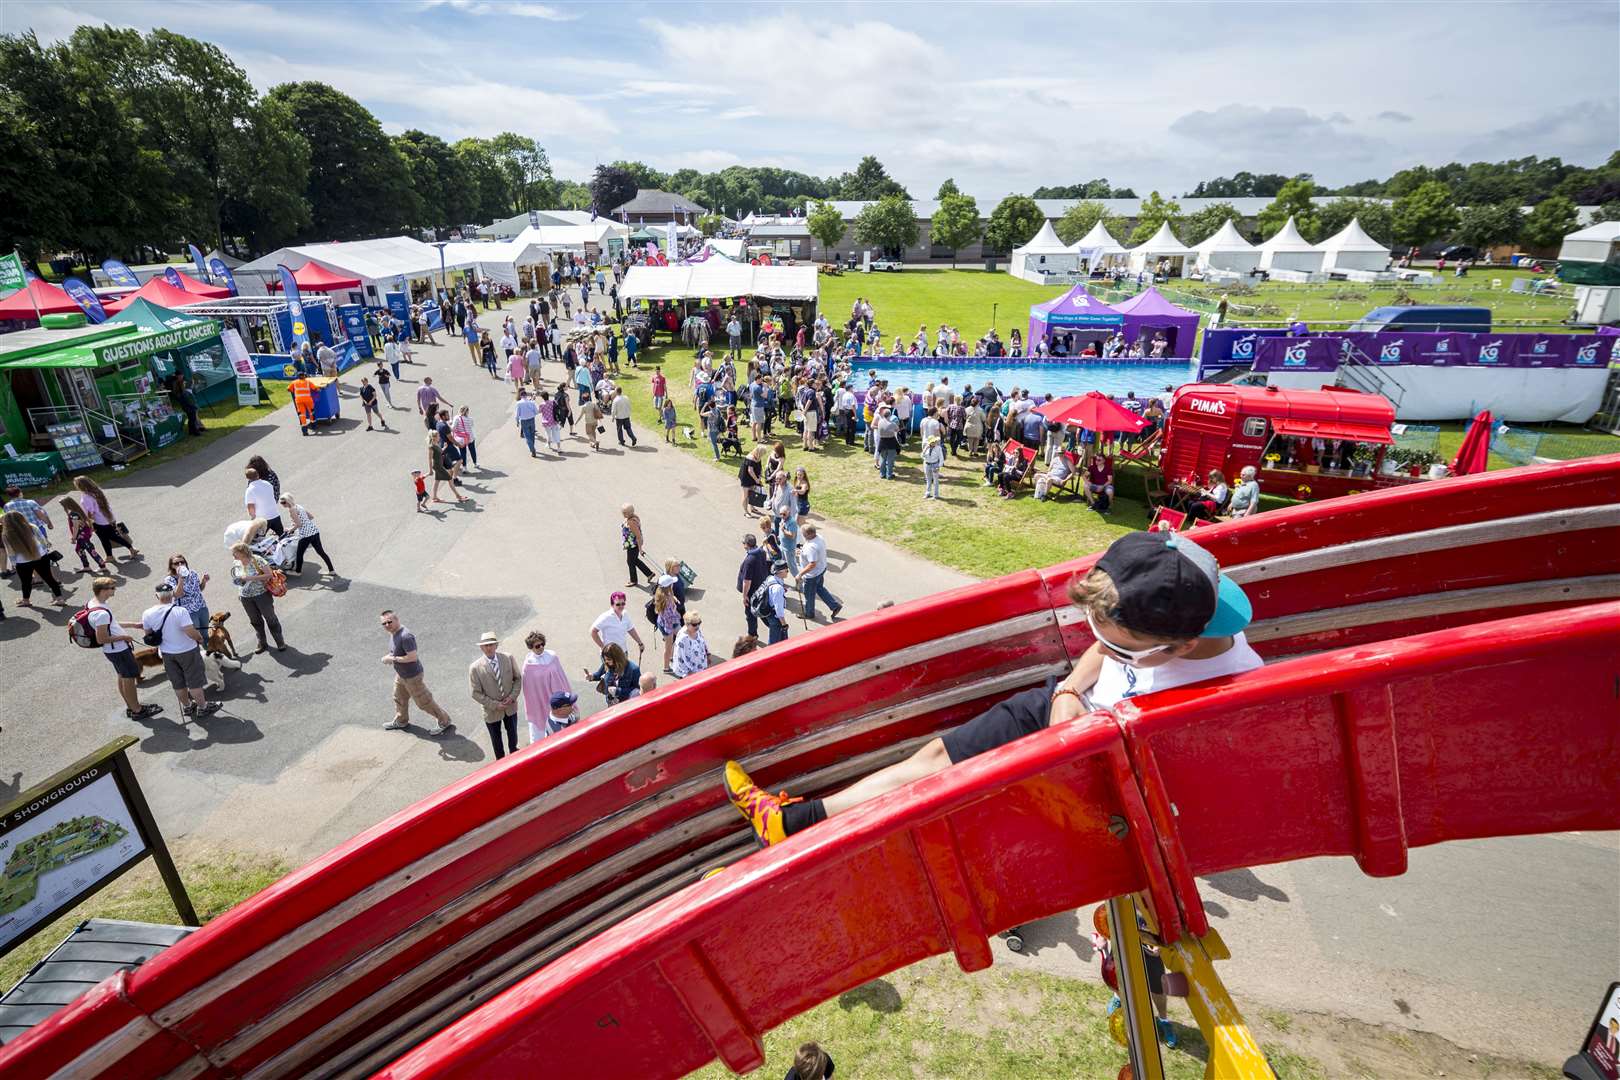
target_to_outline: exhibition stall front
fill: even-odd
[[[1197,313],[1180,307],[1163,296],[1156,288],[1151,287],[1113,306],[1124,318],[1124,335],[1126,343],[1142,342],[1144,355],[1152,358],[1189,358],[1193,356],[1201,316]],[[1165,344],[1163,348],[1156,348],[1161,339]]]
[[[1145,242],[1129,250],[1129,266],[1131,271],[1138,274],[1149,273],[1171,277],[1186,277],[1190,275],[1196,253],[1179,240],[1167,221],[1162,223],[1157,231]]]
[[[1128,250],[1109,233],[1100,219],[1081,239],[1069,246],[1069,250],[1080,257],[1082,264],[1092,272],[1109,263],[1124,263],[1128,258]]]
[[[1039,284],[1046,284],[1071,280],[1080,269],[1081,257],[1060,241],[1050,221],[1044,221],[1040,230],[1029,242],[1012,251],[1008,271],[1013,276]]]
[[[631,319],[678,336],[685,328],[704,338],[718,333],[725,320],[723,316],[735,310],[751,335],[769,319],[790,338],[799,325],[809,325],[815,319],[819,288],[818,270],[813,266],[781,266],[738,263],[717,255],[691,265],[631,266],[620,289],[620,298],[628,305],[640,305]]]

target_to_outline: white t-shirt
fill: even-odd
[[[599,633],[604,645],[617,644],[622,648],[628,648],[630,631],[633,624],[628,616],[618,615],[611,610],[605,611],[593,624],[591,628]]]
[[[1263,661],[1247,642],[1243,633],[1234,636],[1232,647],[1220,655],[1205,659],[1176,658],[1156,667],[1134,668],[1105,655],[1097,682],[1088,695],[1090,705],[1099,708],[1109,707],[1127,698],[1243,672],[1262,666]]]
[[[255,516],[269,519],[279,516],[279,509],[272,486],[267,480],[261,478],[248,482],[244,496],[244,505],[247,509],[250,517]]]
[[[621,395],[613,399],[610,408],[610,414],[616,420],[629,420],[631,415],[631,406],[628,397]]]
[[[199,648],[198,643],[184,632],[193,625],[189,614],[180,604],[157,604],[144,612],[141,621],[145,630],[158,630],[161,626],[162,638],[159,648],[160,655],[176,655]]]
[[[97,627],[107,627],[111,635],[121,632],[121,627],[115,625],[111,612],[104,606],[93,604],[89,606],[87,618],[94,634]],[[120,640],[110,642],[102,646],[102,651],[111,654],[131,649],[130,642]]]

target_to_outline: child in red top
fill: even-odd
[[[424,512],[428,499],[428,495],[424,473],[419,470],[413,470],[411,474],[413,478],[416,495],[416,512]]]
[[[667,381],[661,371],[661,367],[655,367],[655,371],[651,381],[651,387],[654,407],[661,417],[667,388]]]

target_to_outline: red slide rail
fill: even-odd
[[[1020,573],[860,617],[685,680],[464,778],[285,878],[133,973],[111,979],[0,1052],[0,1073],[72,1077],[368,1075],[428,1039],[398,1069],[454,1070],[464,1042],[472,1061],[523,1061],[545,1042],[515,1042],[493,1014],[515,1008],[597,1074],[619,1057],[582,1055],[582,1028],[560,1043],[551,1014],[649,1024],[650,1075],[673,1075],[715,1056],[745,1066],[761,1031],[843,988],[947,947],[968,967],[987,962],[986,933],[1136,887],[1149,892],[1164,928],[1203,927],[1194,874],[1332,852],[1355,853],[1369,873],[1400,872],[1406,847],[1455,837],[1615,826],[1617,760],[1612,723],[1592,731],[1594,709],[1613,709],[1612,691],[1575,693],[1601,649],[1587,629],[1613,618],[1620,577],[1620,456],[1468,477],[1294,508],[1200,531],[1199,538],[1248,589],[1257,614],[1250,638],[1268,658],[1297,657],[1221,686],[1167,694],[990,754],[688,889],[703,869],[745,856],[752,843],[717,785],[719,763],[735,756],[769,784],[828,791],[889,762],[1008,693],[1062,670],[1090,638],[1063,600],[1063,588],[1091,559]],[[770,883],[791,883],[803,929],[750,916]],[[836,973],[813,978],[788,946],[845,958]],[[1196,785],[1213,774],[1253,799],[1235,807]],[[1511,718],[1484,714],[1525,698],[1528,684],[1539,696]],[[1252,760],[1238,742],[1259,739],[1273,751]],[[795,990],[782,992],[775,969],[793,969]],[[1589,643],[1563,660],[1556,640]],[[1129,826],[1119,841],[1106,828],[1116,815]],[[738,948],[746,930],[760,963]]]

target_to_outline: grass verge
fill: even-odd
[[[111,885],[36,933],[31,939],[0,960],[0,991],[9,989],[83,921],[92,917],[174,925],[181,922],[153,861],[147,859]],[[204,924],[278,880],[290,869],[280,858],[236,853],[224,853],[178,859],[178,869],[198,916]]]

